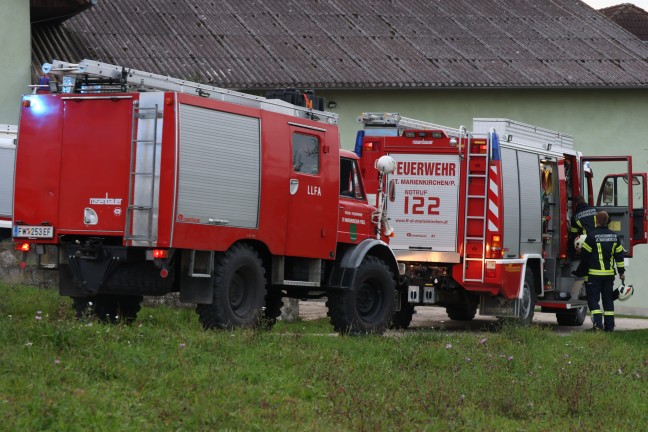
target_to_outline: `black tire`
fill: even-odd
[[[407,289],[403,289],[399,290],[397,295],[400,297],[401,306],[401,310],[395,311],[391,319],[390,328],[395,329],[407,329],[411,323],[413,316],[415,312],[415,308],[414,304],[408,302]]]
[[[93,311],[90,304],[95,298],[72,297],[73,302],[72,305],[72,309],[74,310],[75,316],[78,320],[79,319],[87,318],[93,315]]]
[[[236,244],[223,254],[218,256],[215,263],[214,272],[213,304],[197,304],[197,311],[200,321],[205,329],[212,329],[216,328],[229,329],[248,327],[258,327],[261,323],[266,294],[266,286],[265,271],[258,253],[250,246],[243,244]]]
[[[141,309],[141,303],[144,297],[140,295],[122,295],[118,297],[118,315],[120,320],[128,324],[133,323],[136,319],[138,314]]]
[[[127,324],[134,322],[141,307],[142,296],[120,295],[115,295],[99,294],[91,300],[93,304],[93,312],[100,321],[108,323],[112,323],[123,322]]]
[[[530,325],[533,321],[536,301],[536,296],[534,278],[532,270],[527,266],[526,271],[520,308],[520,313],[516,320],[519,325],[526,326]]]
[[[93,311],[96,317],[101,321],[107,323],[116,323],[118,316],[118,296],[102,294],[98,294],[92,301],[93,305]]]
[[[587,307],[585,305],[579,308],[571,309],[556,314],[557,323],[562,326],[570,326],[575,327],[582,326],[586,320],[587,312]],[[578,299],[586,298],[586,290],[584,282],[579,290]]]
[[[383,261],[375,257],[367,256],[357,269],[352,288],[331,293],[326,303],[330,321],[336,331],[342,334],[358,335],[371,334],[381,334],[387,329],[391,322],[394,314],[396,290],[393,274]]]
[[[578,308],[568,310],[560,313],[556,313],[557,323],[562,326],[581,326],[584,324],[587,314],[587,306],[583,306]]]
[[[469,321],[473,320],[476,314],[477,309],[477,305],[469,304],[454,305],[446,306],[446,312],[448,316],[451,320],[460,321]]]

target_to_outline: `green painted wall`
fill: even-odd
[[[397,112],[401,115],[456,128],[462,125],[472,128],[472,117],[491,117],[508,118],[562,132],[574,136],[575,147],[584,154],[595,155],[623,154],[633,156],[633,171],[638,172],[648,172],[648,90],[502,90],[473,89],[469,90],[430,90],[317,92],[328,101],[336,101],[337,107],[330,110],[340,114],[342,147],[353,150],[356,131],[360,128],[354,119],[364,111]],[[627,281],[635,286],[636,292],[632,299],[624,303],[616,302],[617,311],[648,315],[648,283],[642,283],[645,277],[643,272],[648,266],[648,245],[637,247],[627,272]]]
[[[2,0],[2,13],[0,13],[0,63],[3,69],[0,81],[0,124],[17,124],[18,120],[21,95],[28,92],[27,86],[30,82],[31,35],[30,30],[30,2],[25,0]]]

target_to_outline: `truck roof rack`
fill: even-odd
[[[183,80],[161,75],[96,61],[85,59],[78,63],[74,63],[58,60],[43,64],[42,69],[45,74],[53,74],[62,77],[60,87],[62,93],[72,93],[72,87],[76,87],[75,79],[80,77],[80,92],[85,93],[95,93],[107,91],[167,91],[185,93],[236,104],[323,122],[329,124],[338,124],[338,114],[324,111],[315,110],[295,105],[276,99],[269,99],[231,90]]]
[[[446,135],[458,137],[462,135],[461,130],[415,119],[401,116],[399,113],[364,112],[357,119],[358,122],[364,124],[366,128],[389,127],[393,127],[398,128],[399,135],[406,129],[435,130],[442,130]]]

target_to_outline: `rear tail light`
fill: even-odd
[[[489,259],[501,259],[503,256],[503,252],[501,240],[501,235],[492,235],[489,250]]]
[[[154,249],[152,252],[153,258],[156,259],[164,259],[168,258],[168,250],[164,249]]]
[[[19,243],[15,244],[15,250],[23,252],[29,252],[31,249],[31,245],[28,243]]]

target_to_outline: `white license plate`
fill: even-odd
[[[13,237],[40,238],[53,238],[54,232],[54,228],[51,226],[37,226],[17,225],[13,227]]]

